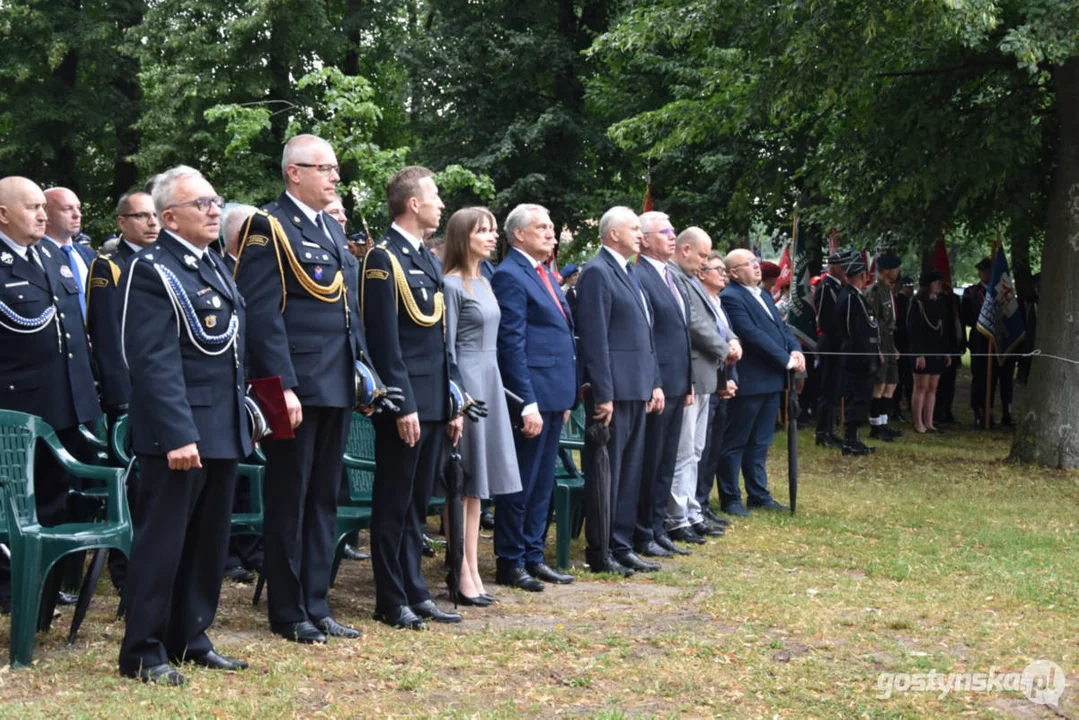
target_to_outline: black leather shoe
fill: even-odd
[[[211,649],[210,651],[202,655],[173,659],[176,663],[185,662],[211,669],[227,671],[235,671],[247,669],[248,663],[245,661],[221,655]]]
[[[668,531],[669,537],[673,540],[681,542],[685,542],[695,544],[702,544],[706,543],[706,539],[699,535],[691,528],[687,526]]]
[[[623,577],[629,577],[635,574],[636,571],[621,564],[609,556],[603,563],[590,563],[590,569],[595,573],[610,573],[620,575]]]
[[[722,528],[727,528],[730,524],[730,520],[715,513],[710,506],[705,506],[702,510],[702,516],[711,523],[719,526]]]
[[[434,557],[436,553],[433,545],[429,542],[429,538],[424,534],[423,540],[422,553],[424,557]]]
[[[316,628],[328,637],[333,637],[349,639],[356,639],[361,637],[361,632],[351,627],[345,626],[339,623],[330,615],[313,623]]]
[[[574,578],[572,575],[561,573],[548,566],[544,563],[526,563],[525,568],[526,572],[533,577],[538,580],[555,584],[570,584],[574,582]]]
[[[841,441],[837,442],[834,436],[829,433],[818,433],[816,436],[816,445],[831,448],[841,448],[842,444]]]
[[[481,511],[480,520],[480,525],[482,529],[490,531],[494,529],[495,525],[495,520],[493,515],[488,508]]]
[[[636,554],[648,557],[673,557],[675,553],[662,547],[655,541],[651,541],[645,544],[639,545],[635,548]]]
[[[451,588],[448,588],[449,597],[455,606],[478,607],[489,607],[493,602],[482,595],[478,595],[474,597],[467,596],[462,593]]]
[[[56,605],[71,606],[77,604],[78,600],[78,595],[74,594],[70,594],[62,591],[57,592],[57,598]]]
[[[663,549],[674,555],[688,556],[692,554],[689,550],[686,550],[675,545],[669,537],[665,535],[655,537],[655,543]]]
[[[500,568],[496,571],[496,582],[501,585],[513,587],[531,592],[541,592],[545,587],[543,583],[533,577],[522,567],[515,567],[511,569]]]
[[[327,639],[325,635],[309,621],[301,621],[303,622],[277,624],[271,623],[271,630],[273,633],[291,641],[297,642],[301,644],[322,644],[326,643]]]
[[[759,503],[750,502],[748,506],[752,509],[763,509],[781,511],[790,511],[789,507],[777,502],[770,497],[767,501]]]
[[[144,682],[169,686],[182,686],[185,682],[184,676],[174,668],[167,664],[162,664],[149,667],[143,667],[130,671],[121,670],[121,674],[127,677],[140,679]]]
[[[345,543],[342,554],[344,558],[356,561],[362,561],[371,559],[368,553],[361,552],[349,544]]]
[[[500,599],[496,596],[486,593],[482,593],[479,597],[485,600],[490,604],[500,603]]]
[[[746,508],[740,503],[737,503],[729,505],[722,508],[722,512],[728,515],[742,517],[748,517],[750,514]]]
[[[255,574],[251,571],[241,566],[235,566],[224,571],[224,579],[234,582],[244,584],[249,584],[255,580]]]
[[[700,536],[705,538],[710,537],[722,537],[725,533],[724,529],[714,525],[708,524],[702,521],[691,525],[693,531]]]
[[[427,625],[425,621],[413,612],[411,608],[407,606],[398,606],[385,611],[376,611],[373,617],[377,621],[398,629],[422,630],[427,629]]]
[[[411,610],[420,617],[426,619],[439,623],[451,624],[461,622],[462,616],[456,613],[442,611],[432,600],[428,599],[429,600],[410,606]]]
[[[887,442],[894,442],[895,437],[888,432],[886,426],[879,425],[875,425],[870,428],[869,435],[871,439],[878,439]]]
[[[642,559],[632,552],[627,552],[615,556],[615,560],[622,565],[637,572],[656,572],[662,568],[658,563],[649,562]]]

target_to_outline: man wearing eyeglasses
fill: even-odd
[[[261,444],[267,458],[264,492],[264,562],[271,632],[300,644],[324,643],[328,637],[358,638],[361,633],[334,620],[327,601],[333,556],[337,498],[355,394],[354,363],[367,354],[358,303],[357,266],[339,222],[324,211],[335,199],[340,169],[332,146],[314,135],[298,135],[285,144],[281,164],[286,190],[245,224],[234,275],[248,305],[252,329],[248,339],[251,377],[281,377],[294,438],[267,440]]]
[[[722,484],[737,490],[740,470],[745,483],[749,509],[789,510],[771,497],[767,486],[766,459],[773,437],[780,399],[789,370],[805,371],[805,359],[791,330],[783,323],[769,293],[762,292],[760,262],[750,250],[739,249],[727,254],[726,265],[732,282],[721,294],[722,303],[734,331],[741,341],[744,353],[738,367],[740,380],[737,395],[729,401],[725,443],[720,452],[718,470]],[[736,497],[725,501],[724,512],[734,515],[746,515],[739,491]]]
[[[132,448],[139,461],[141,480],[133,518],[134,530],[125,595],[128,612],[119,658],[120,674],[154,684],[181,685],[186,681],[174,665],[189,663],[216,670],[233,671],[247,668],[246,662],[218,654],[206,633],[216,613],[223,574],[238,461],[252,451],[245,409],[244,302],[219,256],[208,247],[217,241],[223,200],[196,169],[180,165],[158,176],[152,195],[163,227],[156,242],[138,252],[128,263],[123,286],[124,300],[121,321],[122,345],[131,380],[129,413]]]

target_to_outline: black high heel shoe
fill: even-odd
[[[447,579],[447,588],[450,599],[455,606],[486,607],[490,605],[491,601],[482,596],[470,597],[465,595],[453,587],[452,583]]]

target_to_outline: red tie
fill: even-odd
[[[550,280],[549,275],[544,265],[541,263],[536,265],[536,268],[548,292],[565,319],[567,319],[565,311],[556,293]]]

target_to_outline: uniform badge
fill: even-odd
[[[153,255],[148,253],[144,256],[145,260],[149,261],[153,261]]]
[[[323,276],[323,268],[320,266],[316,266],[314,270],[314,276],[316,280],[321,280]]]
[[[329,259],[330,259],[328,254],[323,254],[322,256],[322,260],[325,261],[329,261]]]
[[[406,248],[401,248],[401,252],[405,255],[407,255],[409,254],[409,250]]]
[[[381,280],[383,281],[388,279],[389,275],[387,271],[375,268],[366,270],[365,277],[367,279]]]
[[[210,302],[212,306],[216,309],[220,309],[222,304],[219,296],[213,296]]]
[[[6,252],[0,253],[0,262],[10,266],[13,262],[13,257],[11,253],[4,251]]]
[[[212,291],[211,287],[208,286],[198,291],[196,294],[197,297],[200,297]]]
[[[426,289],[425,288],[421,288],[421,293],[424,301],[427,301],[428,298]]]
[[[47,257],[51,258],[51,253],[39,242],[37,246],[40,252],[44,254]]]
[[[310,252],[306,252],[305,255],[305,259],[312,259],[312,255]]]
[[[217,320],[216,316],[212,315],[207,315],[204,319],[204,323],[207,328],[213,328],[217,325]]]
[[[298,216],[294,216],[293,219],[294,223],[300,224],[299,223],[301,222],[301,218]]]
[[[197,267],[198,260],[192,255],[186,254],[183,259],[187,266],[193,269]]]
[[[72,272],[69,266],[64,265],[60,267],[60,274],[65,277],[70,279],[74,277]]]

